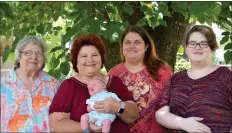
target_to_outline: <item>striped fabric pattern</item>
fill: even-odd
[[[165,90],[162,101],[160,105],[160,108],[164,106],[170,106],[170,111],[176,115],[180,116],[185,118],[194,116],[197,117],[202,117],[204,118],[201,122],[209,127],[213,133],[229,133],[232,126],[232,71],[225,67],[219,67],[218,69],[211,73],[201,78],[194,80],[190,78],[187,74],[187,70],[174,74],[173,76],[165,87]],[[184,131],[178,130],[168,130],[168,132],[175,133],[185,132]]]

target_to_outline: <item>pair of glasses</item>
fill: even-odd
[[[209,43],[207,41],[203,41],[199,43],[198,43],[194,41],[191,41],[187,43],[187,47],[192,48],[196,48],[199,44],[200,48],[204,49],[202,48],[208,48],[209,47]]]
[[[26,51],[22,51],[19,53],[23,53],[25,56],[30,57],[34,54],[32,53],[34,53],[36,57],[43,57],[45,55],[43,53],[39,52],[34,52],[30,50]]]

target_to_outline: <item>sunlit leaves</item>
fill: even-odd
[[[225,62],[228,64],[232,61],[232,50],[227,50],[224,55]]]
[[[46,1],[36,2],[31,1],[27,2],[0,2],[0,35],[10,37],[13,35],[16,37],[16,42],[26,35],[38,35],[44,37],[49,45],[48,61],[46,67],[50,74],[58,78],[62,77],[64,74],[68,75],[70,70],[69,59],[70,55],[66,44],[72,41],[75,36],[83,34],[93,33],[105,38],[110,42],[119,42],[119,38],[126,27],[132,23],[140,26],[151,27],[154,29],[159,26],[168,26],[165,18],[173,17],[172,16],[174,12],[178,12],[191,22],[198,21],[201,23],[211,24],[216,22],[227,32],[223,33],[224,38],[220,41],[225,50],[231,50],[231,24],[232,26],[231,17],[231,2],[193,2],[189,1],[175,2],[168,2],[160,1],[156,2],[146,1],[137,2],[129,1],[118,2],[112,1],[103,1],[88,2],[84,1],[72,2],[60,2]],[[15,43],[13,46],[6,49],[6,53],[13,53],[16,45]],[[225,58],[229,61],[228,55],[228,51]],[[137,14],[140,18],[134,19]],[[5,7],[1,5],[5,3]],[[3,58],[6,59],[7,55]]]
[[[57,51],[57,50],[61,50],[63,48],[59,46],[55,47],[54,47],[50,50],[50,54]]]

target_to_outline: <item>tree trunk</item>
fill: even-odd
[[[184,16],[178,13],[174,12],[172,15],[172,17],[164,17],[164,19],[167,23],[167,27],[161,26],[161,25],[155,28],[155,30],[154,30],[150,27],[146,27],[149,33],[152,37],[156,45],[156,51],[160,59],[161,59],[167,62],[171,67],[174,72],[174,68],[176,61],[176,55],[180,46],[182,40],[185,33],[185,30],[188,24],[188,19],[185,19]]]
[[[105,43],[106,51],[106,60],[105,67],[108,72],[112,67],[113,67],[120,63],[121,62],[120,53],[120,47],[119,43],[110,43],[110,41],[101,36],[101,40],[102,38],[104,45]]]

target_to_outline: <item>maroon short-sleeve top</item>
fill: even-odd
[[[54,97],[52,102],[50,106],[49,112],[50,114],[54,112],[63,112],[70,113],[70,119],[75,121],[80,122],[80,119],[83,114],[87,113],[87,107],[86,100],[90,98],[90,96],[88,92],[87,85],[72,77],[72,78],[67,79],[62,82],[59,89]],[[124,84],[119,78],[114,76],[110,76],[109,79],[107,86],[107,90],[116,94],[123,101],[133,100],[132,94],[127,88]],[[119,117],[117,117],[111,126],[111,131],[109,132],[129,132],[129,128],[128,124],[124,123]]]

